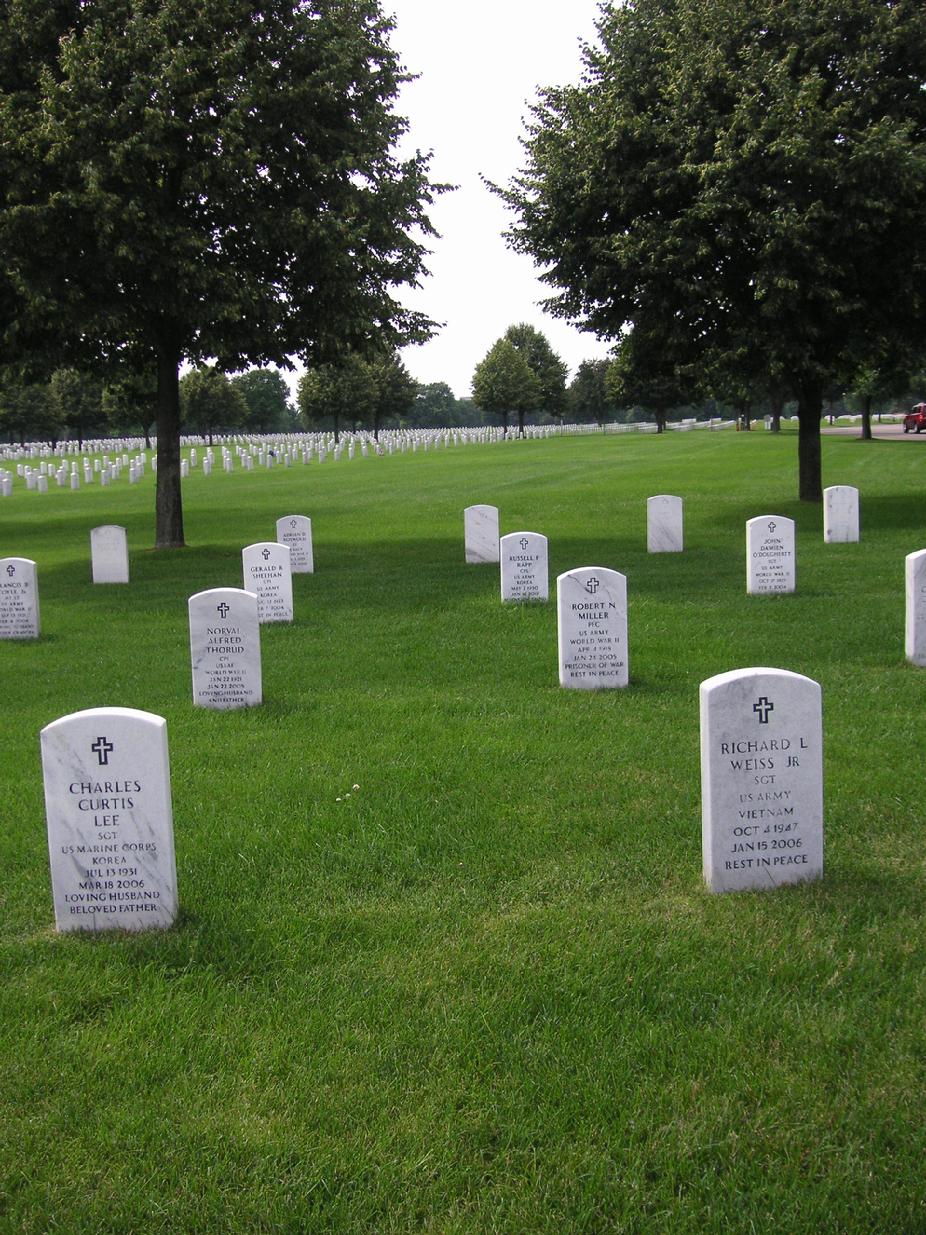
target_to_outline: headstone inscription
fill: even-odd
[[[746,525],[747,563],[747,593],[751,595],[783,593],[793,593],[795,589],[795,526],[793,520],[779,515],[764,515],[749,520]]]
[[[9,557],[0,560],[0,639],[31,639],[39,637],[39,605],[36,563],[27,558]]]
[[[177,916],[177,897],[166,720],[147,712],[115,707],[90,709],[65,716],[42,729],[41,745],[52,885],[57,930],[61,931],[139,930],[170,926]]]
[[[905,613],[905,657],[911,663],[919,667],[926,667],[926,549],[906,555],[905,562],[906,604]]]
[[[257,596],[249,592],[232,588],[219,588],[200,592],[188,599],[193,699],[195,705],[218,710],[228,710],[259,705],[262,701],[262,671]]]
[[[501,598],[503,602],[547,601],[549,596],[548,575],[548,545],[546,535],[532,532],[515,532],[502,537],[499,543],[501,587]]]
[[[92,580],[94,584],[120,584],[129,582],[129,565],[126,529],[117,525],[104,525],[92,529],[90,534],[92,567]]]
[[[824,543],[854,543],[859,541],[859,496],[858,489],[852,486],[838,485],[825,488],[823,492],[824,504]]]
[[[768,888],[822,877],[823,862],[822,720],[820,684],[802,675],[775,668],[748,668],[720,674],[700,684],[703,875],[712,892]]]
[[[465,562],[470,563],[497,563],[499,559],[499,514],[497,506],[482,504],[475,504],[464,509],[464,519]]]
[[[557,579],[558,640],[560,686],[585,690],[626,687],[629,680],[627,629],[627,594],[626,577],[617,571],[601,567],[584,567],[562,573]]]
[[[314,562],[311,518],[300,515],[292,515],[279,518],[276,523],[276,537],[278,542],[289,546],[291,569],[293,573],[314,573]]]
[[[293,601],[289,546],[276,542],[258,542],[243,549],[242,554],[244,589],[257,595],[258,603],[258,614],[260,623],[289,622],[293,621]]]
[[[647,551],[651,553],[682,552],[684,548],[683,523],[683,501],[680,497],[669,495],[657,495],[647,499]]]

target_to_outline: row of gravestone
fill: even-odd
[[[59,931],[141,930],[169,927],[176,919],[178,902],[166,720],[150,713],[124,708],[95,708],[62,717],[41,730],[41,749],[53,901]],[[809,678],[776,668],[750,668],[724,673],[701,683],[700,706],[703,876],[711,892],[770,888],[820,878],[823,870],[822,715],[820,686]]]
[[[564,685],[591,687],[626,684],[626,578],[607,567],[583,567],[565,573],[557,581],[559,614],[560,680]],[[464,541],[466,562],[500,562],[503,602],[546,601],[549,595],[547,541],[541,533],[515,532],[499,538],[498,508],[475,504],[464,511]],[[311,518],[292,514],[276,520],[277,541],[247,546],[242,552],[245,591],[256,595],[259,623],[293,620],[291,573],[314,572]],[[794,521],[781,516],[761,516],[747,521],[747,592],[754,594],[795,591]],[[25,557],[0,559],[0,639],[32,639],[40,634],[36,563]],[[910,663],[926,667],[926,549],[906,557],[905,654]],[[125,529],[110,524],[91,531],[93,582],[128,583],[128,555]],[[680,551],[683,543],[683,500],[662,494],[648,500],[648,543],[652,552]],[[849,519],[828,527],[829,540],[858,534],[857,492],[850,489]],[[204,666],[202,637],[194,638],[191,624],[191,650]],[[246,602],[237,603],[242,623],[247,624]],[[583,589],[591,599],[569,597],[576,589]],[[594,646],[598,649],[597,670],[589,661]],[[230,606],[233,597],[221,596],[214,603]],[[259,701],[259,689],[246,692],[251,701]],[[595,635],[586,641],[582,632]]]

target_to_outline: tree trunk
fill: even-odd
[[[147,423],[143,428],[145,440],[146,449],[149,450],[151,449],[151,444],[149,430],[150,427]]]
[[[774,394],[770,400],[770,406],[771,422],[770,431],[776,433],[781,432],[781,418],[784,406],[784,399],[781,395]]]
[[[862,416],[860,440],[868,441],[872,440],[871,415],[872,395],[866,395],[863,400],[862,409]]]
[[[336,411],[333,415],[334,429],[334,439],[336,446],[339,442],[339,415]]]
[[[799,432],[798,447],[799,481],[799,499],[803,501],[822,502],[822,460],[820,424],[823,407],[822,383],[810,383],[799,388],[798,407]]]
[[[524,439],[524,413],[522,409],[518,409],[518,437]]]
[[[180,471],[179,348],[159,348],[157,354],[157,416],[156,549],[185,547],[184,539]]]
[[[666,428],[667,410],[663,408],[655,408],[656,428],[657,434],[665,433]]]

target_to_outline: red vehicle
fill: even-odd
[[[919,403],[914,406],[911,412],[904,417],[903,426],[904,433],[913,431],[919,434],[926,426],[926,403]]]

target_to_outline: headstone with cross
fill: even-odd
[[[0,559],[0,639],[37,639],[40,633],[39,604],[36,563],[31,559],[12,557]]]
[[[200,592],[189,598],[188,605],[193,701],[195,705],[216,710],[229,710],[259,705],[262,701],[262,684],[260,630],[257,595],[239,589],[221,588]]]
[[[291,569],[293,573],[314,573],[314,561],[311,518],[303,515],[289,515],[276,520],[276,541],[289,546]]]
[[[242,553],[244,589],[257,595],[259,619],[261,623],[288,622],[293,621],[293,596],[289,546],[275,542],[260,542],[245,548]]]
[[[671,495],[656,495],[647,499],[647,552],[654,553],[682,552],[684,547],[683,522],[683,498]]]
[[[926,667],[926,549],[910,553],[905,559],[905,653],[907,661],[919,667]]]
[[[859,541],[859,492],[856,487],[845,485],[828,486],[823,491],[824,511],[823,526],[825,543],[855,543]]]
[[[776,668],[746,668],[714,676],[700,685],[703,874],[712,892],[768,888],[820,878],[823,870],[823,803],[821,690],[818,683],[802,675]]]
[[[496,506],[484,504],[475,504],[464,509],[464,538],[465,560],[467,564],[495,563],[499,562],[499,512]]]
[[[141,930],[171,926],[178,910],[166,720],[143,711],[116,707],[90,709],[60,718],[41,730],[41,745],[52,889],[57,930],[61,931]]]
[[[129,580],[129,565],[126,528],[116,525],[102,525],[91,530],[90,535],[91,548],[92,580],[94,584],[127,584]]]
[[[588,690],[626,687],[629,681],[629,663],[627,633],[627,578],[615,570],[603,567],[584,567],[565,572],[557,577],[559,680],[562,687]]]
[[[533,532],[514,532],[502,537],[499,542],[501,589],[501,600],[507,602],[548,601],[549,595],[548,568],[548,546],[546,536]]]
[[[795,538],[795,522],[787,517],[776,515],[764,515],[749,520],[746,525],[747,571],[747,594],[754,595],[785,593],[794,593],[796,584]]]

